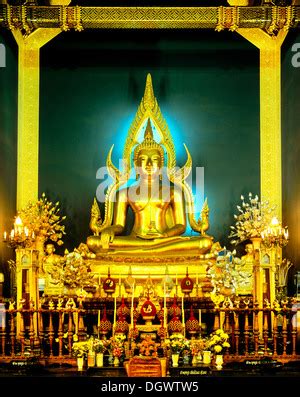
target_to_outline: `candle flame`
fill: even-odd
[[[23,224],[22,220],[20,216],[17,216],[15,220],[15,225],[18,226],[22,226]]]

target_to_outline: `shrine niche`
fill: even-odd
[[[227,378],[232,367],[226,363],[233,361],[239,372],[248,366],[253,373],[258,366],[273,369],[298,358],[297,305],[287,294],[287,275],[292,263],[286,259],[282,260],[282,249],[288,242],[288,229],[281,226],[281,184],[280,49],[288,30],[299,25],[300,7],[288,2],[263,4],[252,7],[253,1],[228,0],[229,7],[198,7],[88,7],[82,0],[71,6],[68,0],[38,6],[39,1],[16,6],[4,2],[0,7],[0,25],[11,30],[19,47],[19,72],[17,198],[18,211],[31,200],[35,201],[41,186],[38,139],[40,131],[38,119],[41,102],[39,96],[40,48],[63,31],[72,30],[117,28],[140,29],[180,28],[228,30],[246,38],[260,50],[260,140],[261,166],[260,197],[276,205],[275,223],[268,221],[259,231],[250,223],[251,235],[238,241],[245,245],[246,254],[239,259],[234,252],[221,247],[209,233],[209,200],[204,202],[200,218],[194,214],[194,199],[188,177],[193,165],[187,141],[185,166],[177,168],[174,142],[154,94],[151,77],[147,77],[145,93],[124,143],[124,165],[117,168],[112,162],[113,148],[108,153],[107,168],[112,180],[104,200],[96,198],[91,211],[90,227],[92,232],[76,249],[71,241],[73,252],[55,255],[64,230],[49,231],[46,239],[44,225],[37,230],[21,215],[24,225],[16,220],[15,230],[3,239],[16,251],[16,261],[10,262],[11,276],[16,287],[10,302],[0,300],[0,345],[1,364],[8,359],[25,367],[29,362],[28,357],[40,360],[45,365],[70,363],[75,368],[76,356],[80,375],[86,370],[87,376],[94,367],[103,377],[102,366],[110,366],[108,377],[125,369],[128,376],[178,376],[183,366],[187,375],[220,375],[224,363]],[[132,227],[128,228],[128,210],[133,212],[135,220]],[[49,182],[50,195],[62,193]],[[249,187],[249,180],[244,179],[245,185],[231,182],[238,188]],[[44,217],[36,214],[33,223]],[[155,87],[159,77],[153,75]],[[84,366],[79,366],[79,361],[85,361]],[[49,224],[57,224],[54,218]]]
[[[86,245],[81,245],[81,251],[88,260],[94,273],[102,275],[109,265],[111,273],[119,274],[124,279],[131,271],[136,279],[143,279],[150,273],[154,279],[161,279],[165,272],[165,266],[168,265],[171,274],[183,279],[188,266],[190,276],[196,281],[205,278],[207,266],[213,262],[221,248],[207,232],[209,228],[209,208],[206,200],[203,204],[201,216],[195,219],[194,200],[191,187],[187,179],[192,169],[192,158],[185,144],[187,159],[184,166],[179,168],[176,163],[175,147],[170,130],[160,110],[157,100],[154,95],[151,77],[148,73],[144,95],[129,130],[123,152],[123,169],[116,168],[112,161],[113,146],[108,153],[106,164],[112,182],[105,195],[104,214],[101,214],[98,202],[95,198],[91,211],[90,227],[93,235],[88,237]],[[128,235],[124,233],[129,208],[134,213],[134,224]],[[185,235],[187,225],[199,235],[191,236]]]

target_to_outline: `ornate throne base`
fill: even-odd
[[[138,256],[140,257],[124,255],[116,256],[103,254],[95,259],[89,259],[91,270],[99,280],[103,281],[108,275],[109,270],[111,277],[117,281],[116,295],[126,295],[124,284],[124,280],[131,274],[135,281],[135,294],[139,294],[149,277],[151,281],[157,288],[160,296],[164,296],[163,285],[166,276],[170,277],[173,281],[174,285],[171,295],[175,293],[179,295],[183,295],[180,286],[181,280],[185,277],[188,269],[189,277],[194,281],[194,287],[190,297],[202,296],[206,295],[207,290],[211,290],[210,285],[210,281],[207,277],[207,268],[215,264],[215,258],[205,259],[201,259],[197,256],[159,255],[161,256]]]

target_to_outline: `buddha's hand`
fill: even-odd
[[[168,235],[167,233],[153,232],[148,232],[147,234],[139,235],[136,236],[140,238],[142,239],[149,240],[164,238],[169,236]]]
[[[109,249],[109,243],[113,242],[115,234],[114,228],[112,227],[108,227],[104,229],[101,234],[101,244],[103,249]]]

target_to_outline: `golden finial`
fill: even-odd
[[[9,310],[15,310],[15,306],[16,302],[14,301],[10,301],[9,304]]]
[[[57,306],[57,310],[62,310],[63,309],[63,305],[64,301],[63,298],[59,298],[58,301]]]
[[[144,135],[144,139],[149,139],[153,140],[153,134],[150,118],[148,118],[147,124]]]
[[[147,74],[145,90],[143,100],[144,105],[146,109],[148,108],[153,109],[155,105],[155,99],[153,87],[152,82],[152,78],[150,73]]]
[[[55,306],[53,301],[52,298],[49,302],[48,306],[50,311],[54,310],[55,308]]]

